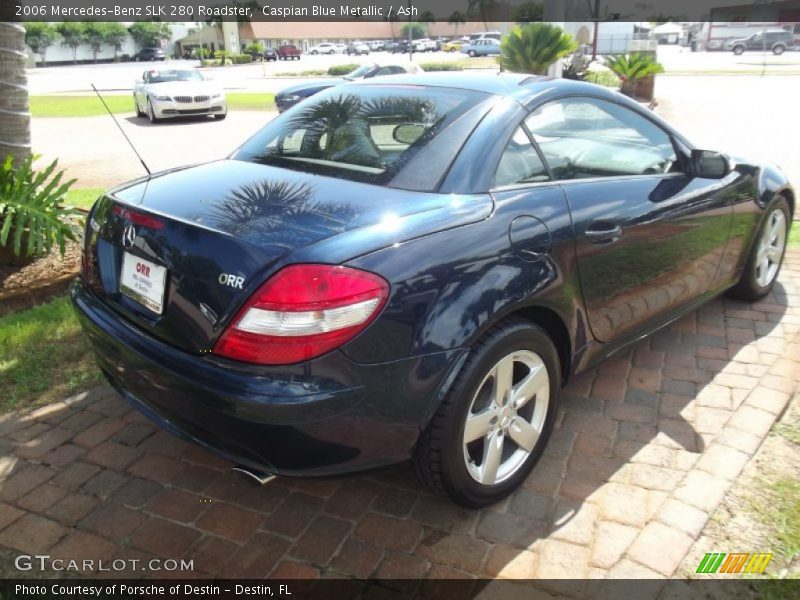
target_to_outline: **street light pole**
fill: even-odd
[[[411,24],[411,19],[410,0],[407,1],[408,11],[408,30],[409,52],[409,58],[410,62],[413,62],[413,28]]]

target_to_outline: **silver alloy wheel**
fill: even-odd
[[[756,259],[756,280],[759,286],[766,287],[774,280],[780,267],[786,241],[787,227],[785,213],[779,208],[775,208],[767,218],[767,222],[758,242],[758,253]]]
[[[495,485],[512,477],[522,466],[533,450],[542,431],[548,414],[550,391],[550,382],[546,366],[540,356],[533,351],[521,350],[510,353],[499,361],[484,378],[471,402],[463,433],[463,455],[468,472],[474,480],[484,485]]]

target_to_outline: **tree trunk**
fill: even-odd
[[[10,154],[14,157],[15,164],[19,164],[31,153],[30,124],[27,83],[25,41],[24,42],[25,31],[23,25],[7,22],[0,22],[0,161]]]

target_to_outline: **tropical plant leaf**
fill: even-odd
[[[501,43],[501,54],[499,58],[499,62],[502,68],[508,71],[544,75],[551,64],[557,60],[574,52],[577,48],[577,43],[572,36],[559,27],[544,23],[532,23],[516,27],[505,36]]]
[[[78,230],[73,218],[78,213],[74,208],[64,207],[62,203],[66,193],[76,180],[64,181],[64,170],[57,171],[57,159],[40,171],[34,170],[32,165],[37,156],[30,156],[16,169],[10,156],[5,159],[0,170],[0,246],[6,247],[10,245],[16,255],[24,254],[30,256],[48,254],[56,244],[63,256],[66,240],[75,240]]]
[[[611,56],[605,57],[605,63],[607,67],[623,81],[636,81],[655,74],[662,73],[664,70],[662,65],[656,61],[652,55],[641,53],[634,53],[627,55]]]

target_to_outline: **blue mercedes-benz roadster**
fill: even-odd
[[[778,277],[796,197],[780,170],[697,148],[658,117],[615,92],[589,84],[514,75],[484,76],[435,74],[389,77],[330,88],[289,110],[265,126],[228,159],[169,171],[116,188],[97,201],[88,219],[82,274],[72,287],[72,297],[104,374],[126,399],[165,428],[229,458],[250,474],[313,476],[352,472],[411,459],[422,482],[468,507],[486,506],[509,494],[528,475],[543,452],[558,412],[559,390],[570,377],[725,291],[752,302],[769,293]]]

